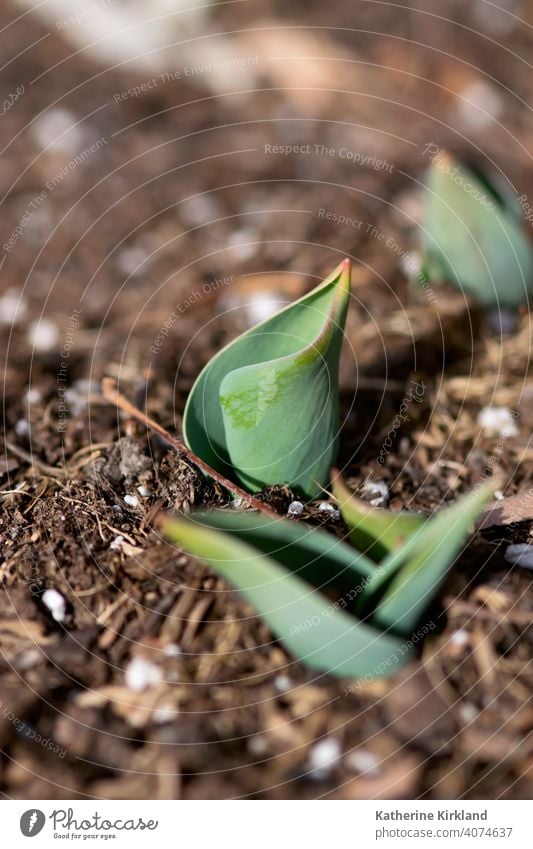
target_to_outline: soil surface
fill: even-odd
[[[406,273],[420,217],[419,185],[428,162],[427,145],[447,147],[497,172],[519,193],[533,199],[529,97],[532,20],[488,19],[482,3],[436,2],[421,11],[389,3],[255,2],[219,5],[211,22],[212,32],[233,33],[235,51],[246,58],[254,78],[224,76],[224,89],[214,94],[201,70],[128,94],[152,76],[130,64],[103,66],[33,15],[3,3],[0,12],[4,97],[24,86],[24,92],[3,114],[0,170],[3,258],[0,282],[0,318],[5,353],[0,495],[0,787],[6,798],[529,798],[533,791],[531,573],[504,561],[507,544],[528,541],[532,523],[485,529],[464,549],[431,614],[434,629],[415,662],[400,674],[360,686],[311,672],[287,654],[237,594],[208,568],[163,542],[155,524],[158,512],[228,504],[228,493],[199,474],[193,464],[102,398],[101,379],[111,376],[128,398],[177,435],[187,394],[200,369],[221,346],[261,318],[273,299],[288,301],[316,285],[345,255],[354,261],[353,291],[341,377],[342,428],[339,465],[351,488],[369,498],[376,481],[388,485],[390,507],[433,511],[495,473],[505,496],[533,488],[531,345],[533,322],[523,309],[514,332],[502,338],[458,292],[439,287],[433,300],[409,287]],[[477,416],[488,405],[511,409],[517,427],[505,435],[481,430]],[[314,503],[297,520],[343,532],[342,525]],[[283,486],[263,495],[284,516],[292,496]],[[53,588],[67,605],[55,619],[42,597]],[[415,386],[423,388],[398,428],[392,423]],[[310,147],[287,155],[285,145]]]

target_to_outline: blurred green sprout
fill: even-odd
[[[436,145],[428,145],[428,152],[434,155],[428,171],[424,195],[424,212],[422,224],[423,276],[430,283],[448,282],[465,292],[486,309],[502,309],[514,311],[527,301],[532,292],[533,270],[533,254],[530,242],[526,235],[522,212],[518,200],[484,174],[458,161],[449,153],[439,149]]]
[[[164,536],[190,554],[201,559],[238,589],[287,649],[310,668],[335,675],[360,678],[385,676],[397,670],[416,653],[415,630],[424,627],[423,619],[491,490],[485,485],[432,517],[411,513],[395,513],[371,507],[355,498],[341,481],[335,481],[334,493],[348,529],[351,545],[329,533],[289,519],[277,519],[258,513],[230,510],[212,510],[164,520]]]

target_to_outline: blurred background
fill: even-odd
[[[148,6],[136,0],[21,3],[2,5],[3,105],[0,174],[3,216],[2,315],[11,332],[7,383],[18,396],[21,371],[34,351],[31,379],[56,382],[55,352],[74,309],[79,325],[69,364],[69,383],[78,378],[98,381],[105,368],[125,379],[151,368],[155,375],[177,382],[177,417],[191,378],[216,347],[244,324],[263,318],[282,300],[309,288],[347,254],[356,261],[350,332],[358,364],[345,369],[346,390],[354,389],[356,370],[383,375],[385,336],[394,340],[386,354],[389,377],[398,369],[401,379],[428,354],[424,341],[417,354],[412,341],[436,328],[424,310],[412,316],[402,312],[411,297],[405,282],[418,263],[416,229],[421,213],[419,189],[432,152],[447,147],[485,167],[517,193],[531,198],[530,44],[531,2],[436,2],[419,10],[410,3],[336,2],[330,11],[313,2],[289,6],[261,0],[239,0],[211,5],[160,0]],[[209,317],[245,305],[201,337],[189,362],[189,343]],[[179,304],[180,319],[159,335]],[[462,326],[452,309],[457,340],[462,341]],[[45,362],[48,350],[53,351],[53,369]]]

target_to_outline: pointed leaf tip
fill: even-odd
[[[234,340],[209,362],[193,386],[185,408],[183,427],[186,444],[213,468],[236,479],[252,491],[267,485],[287,483],[307,498],[315,497],[327,482],[329,469],[336,455],[339,422],[338,401],[338,367],[350,290],[350,260],[344,260],[329,277],[308,294]]]
[[[392,628],[394,632],[408,634],[413,632],[444,580],[469,534],[473,530],[475,521],[494,490],[496,484],[489,482],[464,496],[450,506],[440,511],[425,523],[398,552],[393,552],[382,564],[381,586],[387,586],[373,616],[373,622],[384,628]]]
[[[388,553],[397,549],[407,541],[411,535],[427,521],[428,517],[423,514],[405,511],[398,513],[374,507],[354,495],[338,474],[332,481],[332,491],[348,529],[351,542],[357,550],[372,558],[376,562],[380,562]]]

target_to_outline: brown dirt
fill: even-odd
[[[19,322],[6,322],[0,534],[0,702],[1,791],[8,798],[317,798],[529,798],[532,791],[531,576],[502,558],[506,543],[528,541],[531,523],[483,531],[461,557],[432,614],[437,627],[418,660],[400,675],[359,687],[311,673],[287,655],[244,602],[207,568],[164,543],[153,525],[158,511],[227,504],[227,495],[151,434],[104,402],[99,385],[105,375],[119,380],[120,390],[176,433],[187,393],[204,362],[249,321],[244,305],[259,287],[289,297],[312,287],[345,254],[355,259],[353,302],[346,334],[353,348],[343,361],[341,468],[355,490],[369,478],[389,484],[392,506],[432,510],[480,482],[487,468],[499,474],[506,495],[533,487],[529,312],[521,313],[517,333],[501,341],[458,294],[440,290],[435,305],[410,292],[391,238],[404,250],[414,247],[417,187],[427,161],[422,149],[428,141],[494,164],[522,192],[533,198],[533,175],[527,151],[531,138],[524,59],[532,59],[529,24],[517,25],[500,47],[470,29],[463,2],[435,3],[435,17],[387,4],[340,2],[331,10],[316,2],[285,4],[258,0],[252,6],[220,6],[217,29],[242,31],[242,49],[262,56],[255,94],[209,97],[200,77],[165,85],[118,103],[112,98],[144,77],[95,67],[54,32],[23,54],[22,50],[47,33],[31,14],[14,24],[15,9],[2,6],[5,92],[24,84],[26,94],[4,115],[0,175],[3,243],[65,158],[40,151],[29,123],[54,102],[83,119],[81,149],[105,136],[106,143],[51,191],[2,265],[1,292],[23,292],[25,311]],[[290,30],[293,55],[319,53],[325,91],[302,90],[302,71],[289,60],[269,62],[268,55],[287,54],[287,45],[244,32],[269,16],[279,25],[304,24],[320,30]],[[491,75],[501,104],[500,122],[481,128],[460,123],[457,94],[483,74]],[[388,160],[393,170],[355,166],[339,156],[283,156],[264,153],[264,145],[296,142],[348,148]],[[519,411],[517,437],[482,436],[476,416],[489,403]],[[412,380],[426,387],[382,466],[377,456]],[[138,694],[125,685],[124,670],[138,656],[154,662],[165,680]],[[332,769],[311,773],[313,747],[324,737],[337,741],[340,755]],[[64,622],[56,623],[41,600],[46,588],[56,588],[68,602]],[[42,316],[56,328],[55,337],[39,351],[30,335],[31,323]],[[363,229],[338,225],[319,216],[322,207],[364,221]],[[68,386],[66,429],[58,429],[58,388]],[[285,512],[291,495],[283,487],[268,495],[273,508]],[[312,504],[300,520],[325,522]],[[175,310],[179,315],[162,341],[158,334]],[[60,372],[65,340],[70,345],[63,385]],[[209,191],[209,208],[193,197]]]

